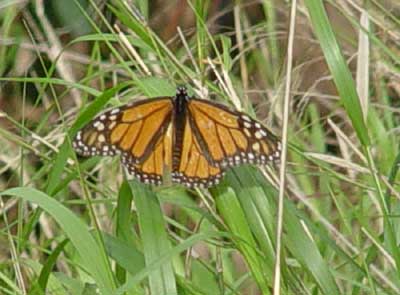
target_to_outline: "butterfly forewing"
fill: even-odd
[[[103,155],[105,156],[118,154],[122,154],[125,159],[131,163],[141,163],[150,155],[159,139],[165,132],[171,120],[173,106],[171,97],[164,97],[139,101],[117,108],[112,109],[98,116],[94,119],[78,133],[73,142],[74,147],[78,153],[84,156]]]
[[[211,165],[219,167],[230,167],[246,163],[264,164],[268,161],[272,161],[280,157],[280,141],[270,131],[261,124],[243,113],[231,110],[225,106],[214,102],[196,99],[191,99],[188,106],[191,125],[199,140],[199,144]]]

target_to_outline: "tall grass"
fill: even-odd
[[[42,1],[7,1],[0,5],[0,266],[0,294],[242,294],[273,294],[274,278],[280,273],[280,294],[400,294],[399,211],[399,186],[397,174],[400,160],[398,128],[399,116],[399,8],[396,1],[387,1],[386,6],[371,0],[365,7],[354,2],[307,0],[297,6],[291,75],[287,154],[283,214],[277,217],[279,164],[257,167],[245,165],[229,170],[220,184],[208,190],[188,190],[180,186],[148,187],[126,176],[117,158],[78,159],[71,146],[71,140],[78,130],[103,109],[142,97],[173,95],[177,84],[186,84],[195,96],[222,101],[246,112],[264,122],[278,133],[282,134],[284,86],[286,79],[290,3],[274,1],[251,2],[195,1],[172,3],[114,0],[103,6],[93,0],[87,2],[74,0],[45,6]],[[278,221],[282,223],[281,266],[275,270]]]

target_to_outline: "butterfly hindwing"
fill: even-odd
[[[179,149],[179,158],[174,159],[174,165],[172,175],[172,180],[175,182],[181,183],[189,187],[208,187],[217,184],[220,180],[224,173],[220,168],[211,165],[202,151],[196,136],[194,133],[188,118],[185,119],[182,145]]]
[[[158,140],[151,152],[148,156],[143,162],[139,164],[135,164],[131,157],[127,156],[122,156],[122,161],[128,172],[134,176],[139,180],[144,183],[148,183],[157,185],[161,185],[163,182],[163,178],[166,172],[170,171],[172,166],[172,125],[170,124],[169,126],[161,136]]]
[[[265,164],[268,161],[272,161],[276,159],[280,156],[280,142],[270,131],[261,124],[243,113],[231,110],[225,106],[214,102],[196,99],[191,99],[188,105],[190,122],[192,127],[199,140],[199,144],[210,163],[214,166],[223,168],[230,167],[245,163]]]

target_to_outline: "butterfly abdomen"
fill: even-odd
[[[179,165],[182,149],[184,137],[184,130],[187,113],[187,103],[188,97],[185,89],[183,92],[178,89],[175,97],[173,101],[174,105],[172,118],[173,117],[172,124],[173,122],[173,148],[172,152],[173,170],[176,170]]]

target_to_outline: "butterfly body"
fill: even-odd
[[[123,163],[131,174],[143,182],[158,185],[163,183],[163,178],[166,173],[171,173],[172,182],[184,184],[189,187],[208,187],[218,183],[227,168],[245,163],[263,164],[278,158],[280,154],[280,142],[269,130],[243,113],[234,111],[219,103],[189,97],[184,87],[178,87],[175,97],[162,97],[137,101],[105,112],[94,119],[78,133],[72,144],[77,152],[83,156],[103,155],[107,156],[120,155]]]
[[[184,129],[186,118],[186,113],[187,105],[189,98],[187,94],[185,89],[179,90],[178,88],[177,95],[173,99],[174,108],[173,117],[173,123],[174,125],[172,129],[174,131],[172,135],[173,137],[173,169],[174,170],[178,169],[180,156],[181,154],[181,149],[183,145],[184,137]]]

